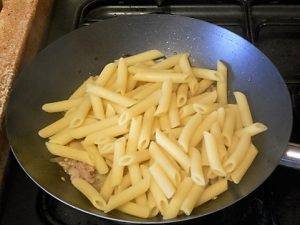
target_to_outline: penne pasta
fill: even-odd
[[[115,110],[114,109],[111,104],[108,103],[106,106],[106,110],[105,115],[106,118],[111,118],[115,116],[116,114]]]
[[[180,118],[178,109],[177,105],[177,101],[176,94],[174,93],[172,93],[170,106],[169,111],[169,115],[168,113],[169,117],[170,127],[173,128],[178,127],[180,124]]]
[[[204,186],[206,183],[203,173],[202,168],[201,156],[199,150],[195,148],[191,148],[190,152],[189,152],[191,160],[191,178],[194,182],[196,184],[202,186]]]
[[[235,127],[235,112],[233,108],[227,108],[225,111],[226,114],[224,123],[222,133],[222,135],[224,139],[224,143],[226,146],[230,146],[232,141],[232,138]]]
[[[254,123],[253,122],[253,121],[251,113],[248,102],[246,97],[243,93],[239,92],[234,92],[234,94],[237,104],[240,114],[242,122],[244,127],[249,126]]]
[[[74,128],[78,127],[83,123],[86,118],[89,111],[91,107],[91,103],[89,98],[87,97],[85,97],[82,101],[82,102],[70,116],[70,122],[69,126],[70,128]]]
[[[61,101],[44,104],[42,107],[42,110],[49,113],[61,112],[66,111],[81,104],[84,98],[80,97],[82,98],[75,98]]]
[[[156,50],[151,50],[141,53],[125,58],[125,61],[128,66],[130,66],[140,62],[143,62],[155,59],[160,58],[164,56],[160,51]]]
[[[180,85],[177,91],[177,106],[180,107],[184,106],[185,105],[187,101],[188,85],[186,84],[180,84]]]
[[[103,86],[104,87],[112,76],[115,71],[116,71],[117,67],[115,63],[110,63],[106,65],[103,69],[98,77],[95,81],[96,84],[100,86]]]
[[[148,150],[143,149],[145,150],[140,150],[135,152],[123,155],[118,161],[119,165],[126,166],[131,165],[136,163],[140,163],[144,161],[146,161],[150,159],[150,154],[149,156]]]
[[[251,125],[244,128],[240,129],[235,132],[235,135],[239,137],[245,134],[247,134],[251,136],[254,136],[258,134],[267,130],[267,128],[264,124],[260,123],[255,123],[251,124]]]
[[[79,86],[73,93],[69,98],[70,99],[74,99],[79,98],[84,96],[86,90],[86,86],[88,83],[92,83],[93,79],[93,78],[91,75],[89,78],[82,83],[83,84]]]
[[[215,81],[219,81],[219,79],[217,75],[217,71],[203,68],[199,68],[193,67],[195,68],[192,68],[193,73],[195,77],[203,79],[211,80]]]
[[[117,90],[122,94],[120,95],[124,95],[126,91],[127,87],[127,78],[128,80],[127,67],[125,61],[123,58],[121,58],[118,60],[117,77],[117,82],[116,80]]]
[[[150,212],[149,208],[139,204],[131,202],[128,202],[118,207],[117,210],[130,215],[142,218],[148,218],[150,216]]]
[[[190,191],[183,202],[180,208],[180,210],[184,212],[186,215],[190,215],[192,211],[197,203],[197,202],[204,190],[204,187],[202,186],[196,185],[198,184],[193,184],[193,185]]]
[[[143,120],[142,127],[138,142],[138,149],[140,150],[145,149],[149,146],[151,135],[152,137],[152,127],[154,119],[155,107],[153,106],[148,109],[147,110],[144,114]]]
[[[183,54],[177,54],[172,56],[171,56],[167,58],[152,66],[151,67],[151,68],[156,69],[169,69],[173,67],[178,64],[179,60],[182,55]]]
[[[114,144],[114,156],[113,161],[111,178],[112,180],[112,185],[115,186],[119,185],[122,182],[123,176],[124,167],[118,163],[120,158],[125,154],[126,141],[125,137],[124,137],[117,139]]]
[[[161,97],[159,101],[159,103],[154,115],[156,116],[160,116],[160,115],[168,112],[171,101],[172,95],[172,81],[170,80],[165,80],[162,84],[162,90]]]
[[[105,119],[104,109],[103,108],[103,104],[101,98],[98,97],[92,94],[90,94],[89,97],[90,97],[90,101],[91,103],[93,112],[96,119],[103,120]]]
[[[227,67],[220,61],[218,61],[217,64],[217,73],[219,80],[217,83],[217,90],[218,98],[218,102],[222,104],[227,104]]]

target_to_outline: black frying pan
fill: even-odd
[[[97,210],[68,182],[62,182],[60,177],[65,175],[60,167],[48,160],[52,157],[45,148],[45,141],[37,135],[38,130],[58,118],[58,116],[41,112],[41,104],[67,98],[75,88],[91,75],[98,74],[104,65],[125,54],[133,54],[152,49],[158,49],[171,56],[174,52],[191,52],[192,65],[210,68],[216,68],[216,63],[219,58],[229,65],[229,84],[230,92],[237,90],[244,92],[249,100],[255,121],[260,121],[268,126],[268,131],[254,138],[254,142],[260,151],[253,164],[239,185],[230,185],[229,190],[216,199],[194,210],[191,216],[181,216],[168,221],[172,222],[185,220],[203,216],[217,211],[234,203],[247,195],[259,186],[271,173],[277,165],[288,143],[292,125],[292,114],[290,98],[286,86],[277,70],[267,57],[247,41],[236,35],[222,28],[203,21],[182,17],[166,15],[147,15],[143,16],[120,17],[103,21],[74,31],[49,46],[38,55],[33,63],[22,72],[14,83],[7,110],[7,130],[9,141],[15,156],[26,173],[44,190],[54,197],[73,207],[90,214],[118,221],[151,223],[162,222],[160,217],[149,219],[140,219],[117,212],[105,214]]]

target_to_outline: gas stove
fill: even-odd
[[[265,0],[261,1],[249,0],[187,0],[183,1],[167,0],[128,0],[120,1],[92,0],[88,1],[76,0],[65,0],[55,2],[52,20],[45,45],[49,44],[66,33],[84,26],[88,26],[92,23],[116,16],[150,14],[173,14],[191,17],[212,22],[228,29],[253,43],[270,58],[280,71],[285,80],[290,92],[293,104],[294,122],[291,141],[300,143],[300,15],[300,3],[296,1],[279,1]],[[300,186],[296,180],[299,179],[300,171],[289,168],[278,166],[271,176],[258,189],[242,200],[232,206],[211,215],[201,218],[186,222],[184,224],[251,225],[289,225],[300,224]],[[17,225],[21,224],[42,225],[82,225],[113,224],[113,222],[88,215],[72,208],[58,201],[41,190],[29,179],[11,155],[3,190],[0,215],[0,223],[4,225]]]

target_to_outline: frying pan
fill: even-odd
[[[67,98],[88,76],[98,74],[104,65],[120,57],[124,54],[133,54],[152,49],[159,49],[168,56],[178,52],[190,52],[192,65],[215,69],[217,60],[223,60],[229,67],[229,86],[230,92],[237,90],[244,92],[249,100],[255,121],[260,121],[268,126],[268,131],[254,138],[254,142],[260,151],[254,162],[242,181],[237,185],[230,185],[229,190],[216,199],[196,208],[190,216],[181,216],[164,222],[176,222],[199,217],[215,212],[232,204],[246,196],[258,187],[271,173],[277,165],[287,146],[291,131],[292,123],[292,114],[290,98],[285,83],[276,68],[266,56],[247,41],[227,30],[206,22],[189,18],[167,15],[145,15],[141,16],[127,16],[110,19],[84,27],[70,33],[41,51],[32,64],[23,70],[14,83],[7,109],[7,132],[11,148],[20,165],[35,183],[52,196],[69,205],[84,212],[112,220],[124,222],[147,223],[155,223],[162,222],[161,216],[150,219],[140,219],[117,212],[105,214],[97,210],[68,182],[62,182],[61,177],[65,175],[62,169],[56,164],[49,162],[51,156],[45,147],[45,141],[37,135],[38,130],[53,121],[58,119],[59,115],[48,114],[41,111],[42,104]],[[232,94],[229,100],[233,101]]]

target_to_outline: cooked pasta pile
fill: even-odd
[[[95,169],[98,174],[105,175],[101,187],[96,187],[87,179],[79,175],[70,177],[72,184],[90,200],[94,207],[105,212],[116,210],[142,218],[150,218],[161,214],[164,219],[171,219],[182,213],[190,215],[193,209],[207,202],[227,190],[229,181],[239,183],[258,152],[251,141],[251,137],[266,130],[266,126],[261,123],[254,123],[246,97],[242,92],[234,92],[236,103],[227,103],[227,69],[223,62],[218,61],[216,70],[194,67],[189,64],[188,53],[177,54],[166,58],[159,50],[151,50],[126,58],[122,58],[105,66],[99,76],[91,76],[66,100],[44,104],[41,108],[48,113],[64,112],[63,117],[39,131],[39,136],[50,139],[46,143],[47,148],[53,155],[77,161]]]

